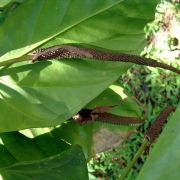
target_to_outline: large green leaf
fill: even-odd
[[[58,179],[61,177],[67,177],[68,179],[77,178],[82,178],[87,179],[87,174],[86,161],[83,153],[80,147],[76,146],[70,146],[69,142],[65,142],[60,136],[57,137],[52,134],[49,129],[34,129],[32,130],[26,130],[21,133],[17,132],[13,132],[3,133],[0,134],[1,141],[0,146],[0,175],[4,179],[27,179],[31,178],[42,179]],[[22,134],[30,134],[31,138]],[[71,171],[70,175],[67,173]]]
[[[89,102],[93,98],[100,92],[107,87],[107,85],[112,79],[107,81],[106,78],[105,73],[112,78],[114,77],[114,73],[110,71],[110,67],[104,72],[99,71],[100,66],[96,66],[96,69],[91,69],[90,65],[84,66],[87,70],[86,72],[87,76],[85,77],[80,71],[79,74],[75,74],[76,69],[72,68],[68,73],[69,66],[67,65],[71,62],[61,64],[60,62],[57,62],[56,66],[54,66],[54,70],[59,67],[60,68],[64,65],[63,71],[56,71],[49,73],[49,66],[47,67],[45,66],[49,63],[42,63],[45,67],[45,73],[39,73],[35,73],[37,69],[39,64],[32,65],[34,68],[35,72],[33,72],[26,65],[23,67],[17,67],[6,70],[0,72],[3,73],[12,74],[12,78],[16,79],[17,84],[15,84],[9,76],[2,76],[1,79],[0,90],[2,98],[0,101],[1,116],[0,119],[1,123],[0,130],[1,132],[6,131],[18,130],[33,127],[40,127],[57,125],[72,116]],[[91,73],[93,72],[93,74],[97,74],[101,73],[102,75],[93,82]],[[18,76],[18,71],[24,69],[23,76]],[[77,68],[80,68],[85,62],[80,62]],[[66,78],[66,73],[71,74],[71,78]],[[51,79],[51,76],[56,77],[53,82]],[[15,76],[13,73],[15,70],[17,73]],[[32,87],[27,86],[31,82]],[[25,75],[28,73],[30,75]],[[76,82],[77,78],[79,80]],[[66,69],[68,71],[64,71]],[[40,74],[39,78],[38,74]],[[41,78],[41,82],[39,81]]]
[[[2,143],[5,148],[13,157],[15,159],[19,162],[37,160],[39,160],[46,157],[57,154],[69,148],[70,145],[60,139],[60,137],[57,138],[53,136],[49,131],[45,133],[35,137],[33,134],[32,138],[26,137],[26,136],[18,132],[9,132],[7,133],[1,133],[0,136]],[[0,154],[1,157],[1,154],[3,151]],[[3,164],[0,165],[3,166]]]
[[[25,54],[40,45],[56,37],[58,37],[50,43],[76,42],[80,43],[84,42],[101,47],[121,51],[127,51],[130,53],[137,53],[143,48],[144,42],[144,34],[143,29],[145,24],[153,18],[154,10],[157,1],[122,1],[118,0],[82,1],[39,0],[39,1],[32,0],[24,3],[15,11],[10,15],[0,29],[0,35],[1,43],[0,45],[1,53],[0,61],[6,61]],[[34,127],[42,127],[58,125],[68,119],[103,91],[128,69],[129,63],[93,62],[82,60],[59,61],[37,63],[33,65],[22,63],[6,68],[0,70],[0,107],[1,111],[0,122],[0,131],[2,132]],[[21,27],[17,22],[21,22]],[[20,31],[15,31],[15,29],[20,29]]]
[[[75,122],[72,119],[63,124],[59,127],[55,128],[48,129],[50,128],[41,128],[43,129],[35,128],[35,129],[20,131],[25,135],[32,138],[35,137],[36,143],[39,147],[47,150],[48,151],[50,150],[56,152],[59,148],[56,147],[56,140],[60,139],[64,142],[66,142],[73,145],[78,144],[83,148],[83,151],[86,157],[86,159],[90,159],[96,153],[100,151],[109,149],[115,145],[119,145],[134,129],[136,127],[128,126],[117,126],[104,123],[96,122],[89,123],[85,125],[81,125]],[[112,109],[108,112],[118,115],[136,117],[141,117],[142,111],[133,99],[131,99],[131,96],[124,92],[123,88],[117,84],[111,86],[100,95],[87,105],[86,108],[93,108],[97,106],[106,105],[114,105],[119,104],[119,106]],[[47,142],[48,140],[48,145],[50,145],[50,149],[45,146]],[[106,143],[105,141],[101,138],[106,138]],[[56,148],[53,149],[54,145]],[[55,138],[50,138],[51,136]],[[65,145],[60,145],[63,147]],[[111,135],[111,137],[108,136]],[[17,138],[18,140],[18,135]]]
[[[80,60],[74,64],[73,60],[66,62],[54,62],[52,65],[48,62],[35,64],[31,66],[27,65],[6,69],[1,71],[0,86],[0,96],[1,94],[0,105],[1,112],[0,121],[1,124],[0,129],[1,132],[23,129],[33,127],[38,127],[53,126],[58,124],[71,117],[101,92],[108,87],[109,84],[117,78],[118,67],[114,68],[110,64],[105,67],[101,67],[101,63],[98,63],[94,68],[91,63],[86,61]]]
[[[95,152],[93,150],[93,124],[89,124],[82,126],[71,120],[67,122],[62,124],[61,126],[51,131],[51,134],[58,139],[59,138],[70,144],[74,145],[77,144],[81,146],[85,155],[86,159],[88,160],[94,156],[95,154]]]
[[[147,161],[143,167],[137,179],[140,180],[145,180],[143,179],[150,180],[165,180],[163,179],[170,180],[176,180],[180,179],[180,170],[179,172],[180,166],[180,152],[179,154],[180,146],[180,118],[179,120],[180,114],[180,103],[175,113],[172,115],[163,131],[154,148],[147,160]]]
[[[44,179],[54,179],[52,180],[59,179],[73,179],[71,180],[81,179],[85,180],[88,179],[88,175],[86,166],[86,162],[84,156],[80,147],[79,146],[75,146],[60,154],[55,155],[39,161],[25,162],[14,164],[14,165],[3,168],[0,169],[0,174],[3,179],[7,179],[11,180],[18,179],[18,180],[23,179]]]
[[[27,0],[0,0],[0,25],[3,23],[10,13],[16,9],[20,4]]]
[[[115,146],[115,145],[119,145],[134,131],[135,127],[130,126],[112,125],[100,122],[92,122],[81,126],[71,120],[63,124],[59,127],[51,131],[51,134],[56,137],[60,137],[70,144],[78,144],[82,146],[84,152],[87,159],[91,158],[95,153],[104,151],[109,149]],[[132,99],[131,96],[126,93],[119,84],[112,85],[101,94],[88,104],[85,108],[92,109],[98,106],[120,105],[108,111],[110,113],[123,116],[132,117],[142,117],[142,109],[140,109],[135,100]]]
[[[1,0],[0,3],[0,10],[5,10],[3,9],[7,7],[5,6],[7,6],[14,3],[15,4],[19,4],[23,2],[24,1],[26,0]]]
[[[2,9],[6,6],[12,2],[12,0],[1,0],[0,3],[0,9]]]
[[[154,17],[154,9],[157,4],[158,0],[147,0],[145,1],[141,0],[137,1],[133,0],[127,0],[125,1],[121,1],[119,4],[100,13],[99,14],[87,19],[71,29],[68,30],[59,35],[55,41],[56,44],[61,43],[87,43],[101,48],[105,48],[115,50],[132,54],[139,54],[144,47],[145,43],[144,34],[144,27],[148,21],[152,21]]]
[[[51,1],[47,0],[31,0],[26,2],[15,12],[11,15],[3,25],[0,30],[0,35],[1,43],[0,47],[1,51],[0,55],[6,54],[0,58],[0,61],[11,59],[17,57],[26,53],[45,42],[55,37],[65,31],[76,26],[82,22],[109,9],[114,6],[119,4],[122,0],[110,0],[88,1],[80,0],[76,1],[70,0],[65,1],[63,0],[55,0]],[[20,31],[14,31],[19,29],[20,26]],[[78,11],[80,7],[81,11]],[[18,24],[21,23],[21,26]],[[7,52],[11,51],[11,53]]]
[[[89,159],[97,152],[108,149],[116,145],[124,140],[134,128],[131,127],[123,128],[119,126],[102,125],[101,123],[92,123],[82,126],[75,122],[71,120],[56,128],[32,129],[21,131],[21,133],[17,132],[13,132],[3,133],[0,134],[2,144],[0,146],[0,157],[4,157],[0,161],[0,172],[3,176],[3,178],[7,178],[11,175],[11,171],[15,172],[15,176],[19,176],[18,173],[29,176],[33,175],[32,168],[34,167],[41,166],[42,162],[46,162],[50,159],[42,160],[43,159],[58,154],[65,151],[70,148],[70,144],[71,145],[79,144],[83,149],[86,159]],[[116,84],[111,86],[89,104],[85,108],[93,108],[98,105],[111,105],[120,104],[120,107],[111,110],[111,113],[123,115],[134,116],[141,116],[141,113],[135,101],[130,98],[119,85]],[[36,176],[42,175],[42,170],[36,172]],[[31,174],[26,174],[26,170],[23,174],[24,168]],[[52,161],[52,167],[57,162]],[[108,143],[104,143],[104,137]],[[31,161],[35,161],[37,162],[28,163]],[[18,172],[17,171],[13,168],[18,168]],[[53,178],[55,177],[46,176],[49,178]],[[61,175],[56,174],[58,178]],[[66,173],[66,166],[62,165],[64,166]],[[101,136],[99,135],[101,132]],[[49,170],[46,171],[50,172]]]
[[[0,37],[1,41],[0,48],[1,50],[0,55],[4,55],[0,59],[2,61],[18,57],[30,51],[36,47],[60,35],[64,38],[75,40],[79,42],[94,42],[101,47],[104,46],[104,40],[108,41],[109,46],[118,46],[117,50],[130,51],[141,50],[137,47],[143,48],[141,44],[144,44],[144,34],[143,29],[146,23],[154,18],[154,9],[158,1],[158,0],[137,1],[133,0],[121,1],[123,0],[109,0],[89,1],[80,0],[76,1],[70,0],[66,1],[60,0],[55,0],[51,1],[45,0],[32,0],[25,3],[9,17],[0,30]],[[14,31],[14,29],[19,29],[19,24],[21,22],[20,31]]]

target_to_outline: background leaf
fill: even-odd
[[[27,0],[1,0],[0,3],[0,24],[2,24],[8,16],[12,12],[20,5],[25,1]]]
[[[22,179],[36,178],[50,179],[49,178],[57,179],[60,177],[66,177],[71,179],[77,177],[87,179],[87,174],[86,161],[83,152],[79,146],[72,146],[68,143],[64,141],[61,137],[54,136],[50,129],[38,129],[26,130],[21,133],[17,132],[13,132],[3,133],[0,134],[0,168],[0,175],[4,179],[11,179],[18,178],[16,179],[24,178]],[[73,166],[77,166],[74,169]],[[24,136],[29,135],[30,137]]]
[[[45,149],[48,152],[56,152],[57,150],[67,148],[63,142],[67,142],[69,144],[73,145],[77,144],[81,146],[85,155],[86,159],[88,160],[95,155],[95,153],[103,151],[115,146],[120,145],[122,141],[134,132],[135,127],[129,126],[117,126],[99,122],[93,122],[82,125],[78,124],[71,119],[64,123],[59,127],[53,128],[44,128],[40,129],[38,128],[27,130],[19,131],[28,137],[31,138],[35,137],[36,144],[41,148]],[[142,111],[133,99],[131,99],[131,96],[127,95],[119,85],[116,84],[111,86],[100,95],[87,105],[85,108],[93,108],[102,104],[107,105],[112,105],[119,104],[119,106],[109,111],[111,113],[118,115],[136,117],[141,117]],[[48,147],[46,147],[46,143],[48,143]],[[4,145],[6,143],[3,141]],[[56,145],[56,141],[58,142]],[[103,140],[106,139],[106,141]]]
[[[180,123],[179,119],[180,113],[180,103],[177,108],[175,113],[171,116],[160,137],[155,145],[155,146],[142,169],[137,179],[140,180],[146,179],[147,180],[153,179],[153,180],[174,179],[174,180],[179,179],[180,175],[179,166],[180,168],[180,157],[179,153],[180,145],[180,137],[179,133],[180,129]]]
[[[94,43],[89,45],[95,45],[99,47],[107,48],[122,51],[134,52],[138,53],[142,48],[144,43],[136,43],[139,42],[144,42],[144,34],[143,29],[145,24],[153,18],[153,11],[157,1],[149,1],[144,2],[138,1],[98,1],[61,1],[57,0],[51,1],[43,0],[36,1],[32,0],[25,2],[15,11],[10,15],[1,27],[0,32],[0,37],[2,42],[0,46],[1,61],[5,61],[23,55],[46,42],[56,37],[58,38],[51,42],[53,45],[58,42],[65,40],[72,43],[77,40],[79,44],[81,38],[86,43]],[[1,69],[0,76],[0,106],[2,115],[0,118],[0,131],[3,132],[35,127],[46,127],[58,125],[71,117],[102,92],[130,67],[129,63],[93,62],[86,60],[78,60],[58,61],[38,63],[31,65],[24,63],[20,63],[7,68]],[[80,32],[75,38],[75,31],[80,31],[89,34],[87,39],[82,37]],[[11,32],[15,29],[19,29],[19,24],[15,22],[21,22],[21,31]],[[127,9],[132,2],[132,8],[136,7],[137,10]],[[133,41],[128,39],[130,36],[135,39]],[[83,9],[79,12],[76,7]],[[59,39],[61,34],[64,39]],[[111,43],[108,40],[113,39]],[[111,44],[108,48],[107,44]],[[119,14],[123,16],[116,16]]]
[[[116,71],[120,71],[116,67],[113,71],[111,66],[101,67],[101,63],[97,63],[96,67],[92,67],[91,63],[81,60],[75,63],[72,61],[65,62],[56,62],[50,65],[49,62],[35,64],[31,66],[27,65],[6,69],[1,71],[0,86],[0,93],[1,97],[0,102],[1,113],[0,120],[1,124],[0,128],[0,132],[7,131],[17,130],[34,127],[44,127],[57,125],[73,116],[78,111],[105,89],[106,89],[111,82],[116,79]],[[40,66],[45,68],[41,72],[37,71]]]
[[[54,179],[58,179],[61,177],[74,180],[78,178],[78,179],[82,179],[84,180],[88,179],[88,177],[85,159],[80,147],[79,146],[75,146],[62,153],[39,161],[29,162],[18,163],[8,167],[2,168],[0,170],[0,175],[1,175],[3,179]]]
[[[82,146],[84,152],[87,159],[89,159],[97,153],[107,150],[115,146],[119,145],[130,135],[135,131],[135,127],[129,126],[114,125],[101,122],[94,122],[88,123],[84,125],[80,125],[76,123],[71,120],[63,124],[59,127],[51,131],[52,134],[57,137],[60,137],[71,144],[78,144]],[[92,109],[97,106],[108,105],[120,105],[107,112],[114,114],[129,117],[137,117],[141,118],[142,114],[142,111],[133,99],[128,95],[124,91],[121,86],[115,84],[111,86],[87,105],[85,108]]]
[[[1,133],[0,135],[2,143],[2,144],[7,151],[13,156],[13,158],[19,162],[28,161],[39,160],[46,157],[57,154],[61,152],[62,152],[70,147],[70,145],[60,139],[60,137],[57,138],[53,136],[50,132],[47,132],[35,137],[33,134],[32,138],[28,137],[27,137],[21,133],[17,132],[10,132],[6,133]],[[37,132],[39,131],[37,128]]]
[[[104,0],[96,1],[82,1],[84,0],[76,1],[70,0],[66,1],[60,0],[52,0],[54,1],[43,0],[35,1],[37,0],[32,0],[26,2],[16,11],[11,14],[11,17],[9,17],[0,30],[0,38],[3,45],[0,46],[1,52],[0,56],[9,51],[12,52],[0,58],[0,61],[8,60],[9,59],[18,57],[30,51],[36,47],[46,42],[67,30],[96,15],[102,12],[107,10],[121,2],[120,0],[110,0],[102,1]],[[13,29],[19,29],[19,25],[17,23],[17,19],[21,26],[20,36],[18,30],[15,34]],[[81,11],[77,10],[81,7]],[[7,41],[10,37],[11,41]]]

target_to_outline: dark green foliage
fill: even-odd
[[[154,10],[158,0],[135,1],[129,0],[125,1],[119,0],[101,0],[95,1],[83,0],[73,1],[55,0],[51,1],[47,0],[5,1],[5,5],[0,2],[1,13],[0,18],[0,36],[1,42],[0,47],[0,132],[2,132],[0,142],[0,174],[5,179],[27,179],[31,177],[39,179],[57,179],[67,177],[71,179],[87,179],[87,173],[86,162],[96,153],[111,147],[115,144],[112,140],[108,146],[102,147],[108,140],[108,134],[102,134],[101,138],[96,135],[100,132],[111,132],[110,136],[116,135],[121,142],[133,131],[134,127],[114,126],[94,123],[81,126],[69,119],[83,108],[93,108],[99,105],[110,105],[121,104],[118,108],[111,109],[113,114],[137,117],[142,116],[142,109],[125,90],[126,89],[147,105],[149,111],[148,120],[143,126],[139,127],[139,132],[145,132],[150,123],[166,104],[177,105],[179,96],[179,81],[175,74],[166,74],[161,70],[157,69],[150,74],[150,70],[146,68],[131,69],[121,80],[121,87],[117,81],[122,74],[126,73],[131,65],[127,63],[93,62],[83,59],[40,62],[32,65],[22,61],[29,60],[25,55],[30,54],[37,48],[69,43],[87,47],[93,47],[131,54],[139,54],[145,46],[144,27],[148,22],[154,20]],[[118,178],[131,159],[141,143],[143,135],[139,133],[134,135],[122,146],[122,150],[114,149],[113,154],[105,154],[97,160],[99,164],[93,164],[92,167],[97,170],[100,165],[102,170],[94,173],[95,176]],[[135,165],[128,178],[132,179],[136,176],[146,157],[142,156]],[[177,37],[173,36],[169,42],[169,46],[178,46]],[[149,35],[159,31],[157,22],[152,28]],[[1,67],[10,63],[12,66]],[[149,53],[149,49],[145,49],[145,53]],[[83,150],[78,146],[73,145],[79,144]],[[17,132],[23,129],[27,130]]]

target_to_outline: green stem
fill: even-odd
[[[124,180],[126,176],[127,176],[131,169],[134,165],[137,160],[141,155],[148,143],[149,142],[147,138],[145,138],[141,146],[134,156],[127,168],[120,178],[120,180]]]
[[[21,57],[9,60],[0,62],[0,67],[5,66],[7,66],[18,62],[27,61],[28,58],[29,60],[31,56],[29,55],[23,55],[25,56],[21,56]]]

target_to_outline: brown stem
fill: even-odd
[[[151,125],[146,134],[146,137],[149,139],[150,143],[156,142],[155,141],[159,135],[161,131],[163,126],[167,120],[168,117],[170,113],[174,111],[175,108],[171,106],[166,107],[162,112],[161,110],[161,112],[153,124]]]
[[[146,148],[146,147],[155,142],[155,141],[158,137],[161,131],[164,124],[167,120],[168,117],[170,113],[174,111],[174,107],[170,106],[168,106],[162,111],[150,127],[147,132],[144,139],[142,144],[136,153],[128,166],[120,178],[120,180],[124,180],[126,176],[127,176],[131,169],[133,167],[137,160],[139,158]]]

